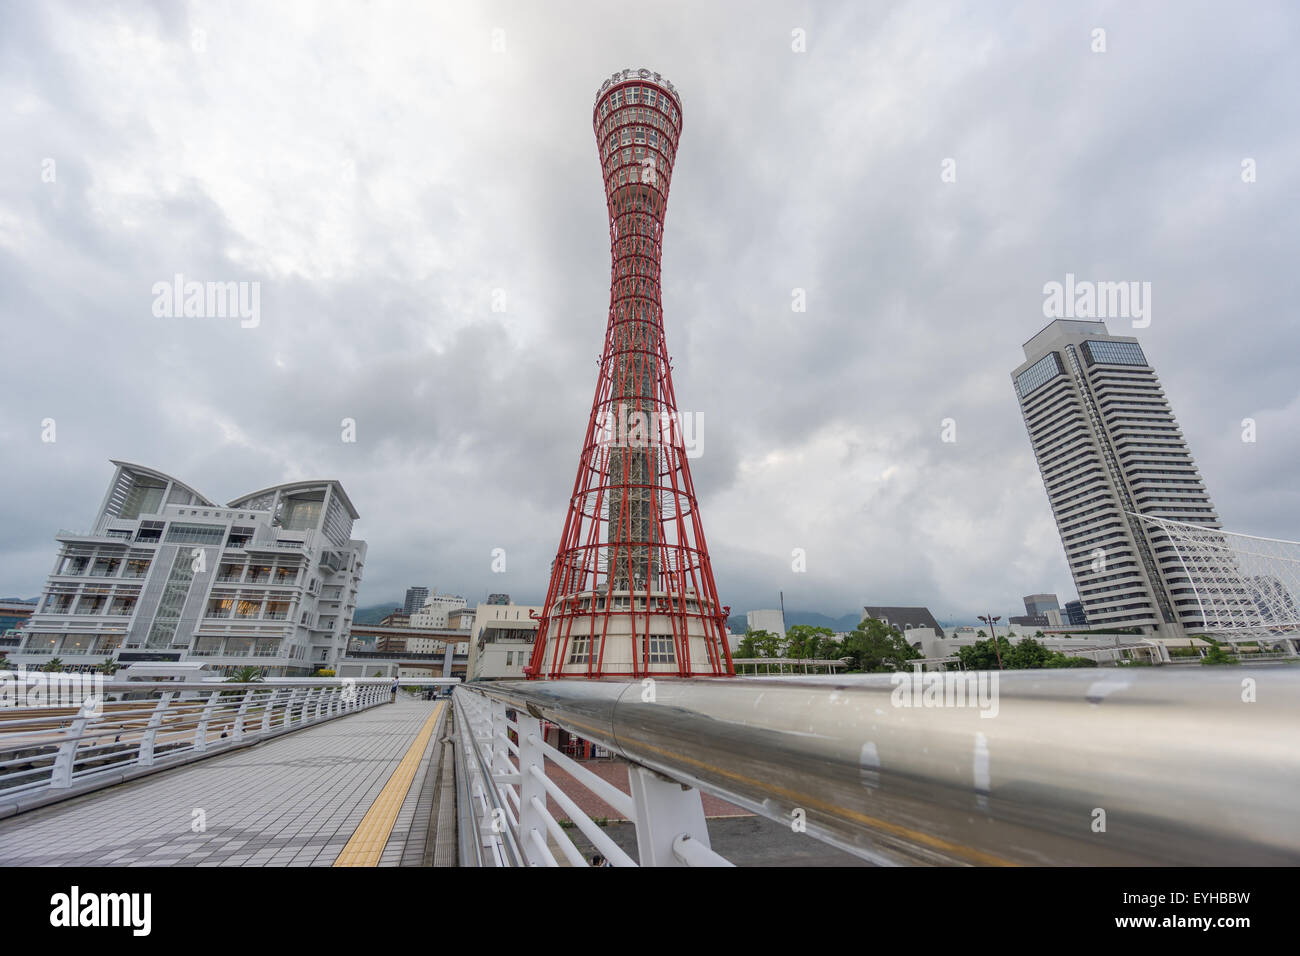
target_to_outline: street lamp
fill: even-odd
[[[978,616],[980,620],[988,624],[991,632],[993,645],[998,663],[999,670],[1004,669],[1000,657],[1000,649],[997,640],[995,625],[1001,619],[1001,615],[987,615],[985,616]]]

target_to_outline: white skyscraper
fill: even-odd
[[[1157,525],[1130,516],[1135,513],[1218,528],[1222,527],[1156,375],[1135,338],[1111,335],[1101,321],[1055,320],[1024,345],[1025,361],[1011,375],[1078,593],[1091,625],[1141,628],[1176,637],[1201,625],[1199,604],[1175,549]]]

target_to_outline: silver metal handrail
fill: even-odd
[[[1300,787],[1300,669],[1231,667],[1191,671],[1098,669],[696,680],[480,682],[457,689],[564,728],[662,776],[712,794],[877,863],[1129,865],[1137,864],[1294,865],[1300,861],[1300,821],[1293,804]]]

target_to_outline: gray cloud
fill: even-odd
[[[621,66],[653,66],[683,90],[686,125],[667,220],[663,290],[678,402],[705,417],[705,455],[692,463],[721,594],[738,611],[776,602],[838,614],[867,603],[928,603],[940,616],[1014,611],[1023,592],[1074,593],[1008,379],[1023,342],[1043,325],[1041,285],[1066,274],[1153,282],[1154,321],[1138,334],[1162,379],[1226,524],[1237,531],[1300,539],[1300,495],[1289,476],[1297,457],[1296,322],[1297,64],[1286,48],[1298,16],[1288,5],[1085,5],[1068,10],[1010,5],[662,5],[634,26],[601,4],[320,8],[232,5],[2,6],[0,23],[0,307],[10,362],[0,412],[6,546],[0,558],[0,591],[36,594],[53,560],[55,529],[87,525],[118,457],[158,466],[221,500],[282,480],[325,475],[342,481],[363,515],[356,532],[371,544],[363,601],[396,598],[409,583],[541,600],[577,461],[608,309],[608,235],[589,112],[601,79]],[[153,317],[150,288],[178,272],[194,279],[261,282],[262,323]],[[507,549],[508,574],[489,573],[493,547]],[[1258,443],[1240,442],[1241,418],[1258,419]],[[1258,183],[1240,182],[1241,158],[1258,160]],[[40,443],[40,420],[57,419],[58,442]],[[1108,52],[1090,52],[1090,29],[1107,29]],[[357,444],[338,440],[343,417],[357,420]],[[791,549],[806,549],[808,573],[791,572]],[[792,29],[807,30],[808,53],[791,52]],[[940,162],[956,159],[957,183],[940,182]],[[941,421],[956,419],[958,442],[940,442]],[[793,288],[806,289],[808,312],[790,311]],[[57,182],[41,182],[43,159],[57,161]],[[491,52],[491,30],[505,30],[506,53]],[[506,312],[492,312],[493,289],[507,293]]]

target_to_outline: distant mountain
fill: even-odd
[[[806,625],[816,627],[826,627],[835,632],[844,632],[853,630],[860,622],[860,613],[848,613],[837,618],[833,618],[818,612],[787,610],[785,614],[786,628],[796,625]],[[744,634],[746,629],[746,618],[744,614],[733,614],[728,620],[728,627],[732,634]]]
[[[389,602],[358,608],[354,611],[353,623],[359,625],[377,625],[385,616],[402,607],[400,602]]]

